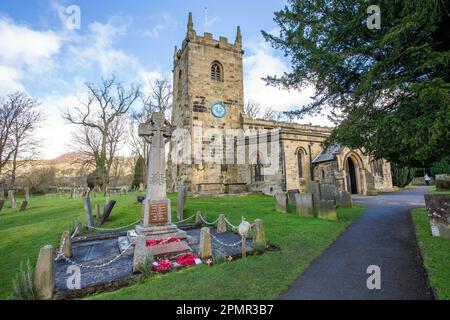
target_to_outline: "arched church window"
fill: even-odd
[[[303,165],[304,159],[303,161],[304,155],[304,154],[302,150],[301,149],[297,152],[298,176],[300,178],[304,177],[303,176]]]
[[[223,71],[222,66],[218,61],[214,61],[211,66],[211,80],[218,81],[222,81],[223,77]]]

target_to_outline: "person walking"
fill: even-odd
[[[428,176],[428,174],[425,174],[424,178],[425,182],[425,183],[428,187],[430,184],[431,178],[432,177]]]

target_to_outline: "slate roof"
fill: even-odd
[[[331,145],[327,148],[321,151],[315,158],[311,163],[315,164],[323,162],[332,161],[336,159],[336,154],[338,154],[342,151],[343,147],[342,145],[338,144],[335,144]]]

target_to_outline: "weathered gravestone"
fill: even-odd
[[[28,202],[26,200],[22,200],[20,203],[19,208],[18,206],[17,211],[21,212],[22,211],[26,210],[26,209]]]
[[[103,213],[101,218],[100,221],[100,226],[108,220],[112,210],[114,207],[116,203],[116,201],[112,200],[107,200],[103,209]]]
[[[212,252],[211,237],[210,229],[207,227],[202,227],[201,230],[200,237],[199,250],[198,254],[200,258],[207,258],[212,256]]]
[[[186,201],[187,189],[186,185],[185,184],[181,184],[179,187],[178,193],[177,206],[177,219],[179,220],[183,220],[184,218],[184,209]]]
[[[0,211],[1,211],[4,205],[5,201],[6,200],[1,199],[0,202]]]
[[[84,207],[87,219],[88,227],[94,227],[94,222],[91,205],[90,198],[89,196],[88,196],[84,198]]]
[[[10,206],[10,207],[15,209],[17,205],[16,202],[15,196],[14,194],[14,190],[9,190],[8,193],[8,198]]]
[[[338,220],[338,213],[336,209],[335,202],[334,200],[320,200],[318,213],[317,217],[321,219],[336,221]]]
[[[289,201],[292,201],[290,202],[295,203],[295,195],[300,193],[299,189],[292,189],[288,190],[288,197]]]
[[[0,184],[0,200],[4,200],[5,199],[4,192],[5,192],[4,189],[3,185]]]
[[[53,248],[50,244],[41,248],[39,254],[36,265],[34,274],[34,278],[33,282],[37,290],[37,299],[51,299],[53,295],[54,288],[55,282],[55,273],[53,253]]]
[[[284,192],[277,192],[275,195],[276,206],[276,210],[280,212],[287,213],[288,211],[288,197],[286,193]]]
[[[314,216],[317,216],[319,210],[320,196],[320,190],[319,183],[316,181],[312,181],[308,184],[307,189],[307,193],[312,194],[313,202],[313,208]]]
[[[440,237],[450,239],[450,195],[430,194],[426,194],[424,195],[426,206],[428,209],[428,216],[430,223],[432,235],[436,237]]]
[[[320,195],[320,199],[323,200],[331,201],[335,202],[335,197],[336,189],[337,189],[334,185],[328,184],[319,183]]]
[[[296,213],[301,216],[312,217],[314,217],[314,213],[313,198],[312,194],[308,193],[295,194]]]
[[[352,201],[351,194],[348,192],[337,188],[335,195],[335,200],[337,208],[338,207],[352,207]]]
[[[97,221],[100,221],[101,219],[100,205],[99,204],[95,204],[96,211],[96,215]]]

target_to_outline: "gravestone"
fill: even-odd
[[[17,205],[16,202],[15,196],[14,194],[14,190],[9,190],[8,193],[8,198],[10,206],[10,207],[15,209]]]
[[[307,193],[308,193],[312,194],[313,204],[313,208],[314,216],[317,216],[319,210],[320,198],[320,191],[319,182],[315,181],[312,181],[308,184],[307,189]]]
[[[103,213],[100,221],[100,225],[101,225],[107,221],[110,215],[112,210],[116,203],[116,201],[112,200],[108,200],[105,204],[103,211]]]
[[[96,211],[96,215],[97,221],[100,221],[101,217],[100,206],[99,204],[95,204]]]
[[[312,217],[314,217],[313,196],[309,193],[302,193],[300,194],[295,194],[296,213],[301,216]]]
[[[440,174],[435,176],[435,182],[436,188],[447,190],[445,189],[450,189],[450,175],[448,174]]]
[[[348,192],[337,188],[335,195],[335,200],[337,208],[338,207],[352,207],[352,201],[351,194]]]
[[[320,195],[320,199],[323,200],[331,201],[335,201],[335,196],[336,190],[337,188],[333,185],[329,184],[325,184],[319,183]]]
[[[320,200],[319,207],[319,209],[317,217],[321,219],[336,221],[338,220],[338,212],[337,212],[334,200]]]
[[[277,192],[275,195],[276,206],[276,210],[280,212],[287,213],[288,211],[288,198],[286,193],[284,192]]]
[[[255,233],[253,239],[253,243],[257,243],[262,245],[265,246],[267,245],[267,242],[264,227],[263,223],[261,219],[256,219],[254,222]]]
[[[28,202],[26,200],[22,200],[20,203],[19,207],[17,209],[18,213],[19,212],[26,210],[26,209]]]
[[[64,259],[64,257],[68,258],[71,258],[72,256],[72,240],[69,231],[64,231],[61,236],[60,243],[59,252],[63,254],[64,256],[65,257],[62,256],[62,255],[58,257],[58,260],[60,260]]]
[[[3,184],[0,184],[0,200],[4,200],[5,198],[4,191],[5,193],[4,189]]]
[[[87,219],[88,227],[92,227],[94,226],[94,222],[91,205],[89,196],[88,196],[84,198],[84,207]]]
[[[181,184],[179,187],[178,193],[177,204],[177,219],[179,220],[183,220],[184,218],[184,209],[186,201],[186,199],[187,189],[185,184]]]
[[[428,216],[430,223],[432,235],[436,237],[441,237],[446,239],[450,239],[450,195],[440,194],[425,194],[424,197],[426,206],[428,210]]]
[[[186,238],[186,232],[178,229],[176,225],[171,223],[171,204],[166,192],[165,151],[166,138],[170,138],[172,129],[162,112],[153,112],[150,121],[139,125],[139,134],[150,144],[150,148],[148,158],[147,181],[147,190],[145,199],[143,205],[140,224],[136,226],[136,233],[151,238],[171,237]]]
[[[36,287],[38,291],[37,296],[38,299],[51,299],[53,295],[54,288],[55,282],[55,273],[53,253],[53,248],[50,244],[41,248],[39,254],[36,265],[34,275],[34,280],[33,282]]]
[[[292,189],[288,190],[288,195],[289,201],[292,201],[290,202],[295,203],[295,195],[300,193],[299,189]]]
[[[1,211],[4,205],[5,201],[6,200],[1,199],[0,202],[0,211]]]
[[[210,232],[210,228],[206,227],[202,227],[201,230],[200,237],[199,250],[198,254],[200,258],[207,258],[212,256],[211,236]]]

